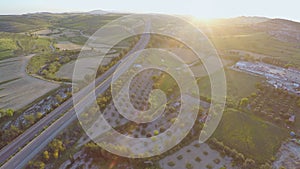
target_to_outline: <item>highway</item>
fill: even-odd
[[[75,110],[73,106],[73,98],[70,98],[61,105],[55,109],[50,113],[40,120],[18,137],[11,143],[5,147],[0,151],[0,164],[3,164],[0,169],[18,169],[23,167],[50,142],[65,128],[70,124],[77,118]],[[150,39],[150,34],[143,34],[137,44],[116,64],[98,78],[96,79],[94,84],[92,83],[87,86],[74,95],[73,97],[79,98],[82,100],[76,104],[79,107],[85,107],[79,105],[85,105],[91,102],[91,96],[95,94],[99,95],[106,91],[109,87],[112,79],[112,75],[116,70],[117,67],[120,72],[124,72],[127,70],[127,66],[120,68],[118,66],[123,62],[128,60],[126,57],[137,51],[144,49],[147,45]],[[145,28],[145,32],[149,31],[151,25],[150,21],[146,21]],[[43,132],[42,130],[46,127],[47,127]]]

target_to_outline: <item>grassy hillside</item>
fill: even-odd
[[[258,54],[262,54],[285,62],[292,63],[296,66],[300,68],[300,49],[299,40],[292,37],[300,37],[300,23],[277,19],[273,20],[268,20],[264,22],[253,23],[245,24],[245,21],[238,21],[241,19],[229,19],[226,20],[211,22],[207,25],[206,31],[205,31],[208,36],[217,49],[221,52],[233,50],[238,50],[252,52]]]
[[[284,61],[293,63],[298,67],[300,67],[300,47],[299,45],[293,36],[299,34],[300,23],[277,19],[273,19],[254,17],[237,17],[239,18],[227,19],[219,19],[201,25],[205,25],[205,32],[219,51],[239,50],[262,54]],[[33,32],[37,30],[47,29],[66,28],[72,30],[79,30],[86,34],[91,35],[102,26],[111,21],[125,15],[126,14],[116,14],[94,15],[86,13],[64,13],[60,14],[42,13],[14,16],[0,16],[0,31],[11,32]],[[86,38],[79,35],[68,39],[67,40],[77,44],[83,44],[86,40]],[[295,41],[288,41],[292,38]],[[63,41],[65,37],[61,36]]]
[[[85,13],[63,13],[59,14],[47,13],[33,13],[35,14],[15,15],[0,15],[0,32],[11,32],[15,33],[26,32],[32,32],[50,27],[58,27],[74,29],[82,30],[91,34],[93,33],[102,26],[107,23],[124,15],[125,14],[114,14],[96,15],[92,15]]]
[[[3,15],[1,16],[0,17],[0,31],[5,32],[11,32],[16,33],[25,32],[33,30],[37,30],[48,26],[49,24],[47,18],[42,17],[44,16],[34,15]]]
[[[0,32],[0,60],[11,57],[16,56],[27,55],[32,53],[36,53],[47,52],[51,51],[50,44],[51,46],[51,40],[47,39],[44,39],[27,35],[10,33],[6,33]]]
[[[88,34],[92,34],[104,25],[124,15],[122,14],[114,14],[98,15],[78,14],[70,14],[63,16],[63,18],[59,20],[58,21],[58,22],[53,25],[56,27],[60,27],[74,29],[81,30]]]

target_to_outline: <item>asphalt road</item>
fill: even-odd
[[[40,120],[18,137],[11,143],[5,147],[0,151],[0,164],[3,164],[0,169],[18,169],[23,167],[52,140],[65,128],[77,118],[76,113],[73,106],[73,100],[74,99],[70,98],[46,116]],[[90,84],[81,90],[72,97],[83,98],[79,103],[78,107],[86,107],[81,105],[85,105],[91,102],[92,95],[94,95],[94,91],[98,95],[104,92],[110,85],[112,79],[112,75],[115,71],[119,64],[127,60],[127,56],[128,56],[137,51],[145,48],[148,43],[150,39],[150,34],[144,34],[139,41],[131,50],[125,57],[107,71],[101,76],[95,80],[95,84],[96,88],[94,90],[94,84]],[[151,26],[150,20],[146,22],[145,30],[149,30]],[[127,66],[118,69],[118,72],[124,72],[127,70]],[[40,133],[46,126],[50,126],[41,133]],[[13,155],[13,157],[8,160],[8,158]],[[21,147],[22,149],[18,151]]]

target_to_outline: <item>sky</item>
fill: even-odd
[[[151,13],[180,14],[187,15],[191,15],[201,19],[222,18],[228,18],[242,16],[262,16],[272,18],[279,18],[288,19],[300,22],[300,0],[204,0],[130,0],[3,0],[0,3],[0,14],[19,14],[39,12],[84,12],[101,9],[102,10],[126,12]]]

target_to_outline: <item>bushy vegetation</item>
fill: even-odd
[[[42,113],[37,111],[28,113],[29,112],[24,110],[27,110],[37,103],[41,101],[41,98],[37,99],[35,102],[15,112],[14,110],[9,108],[7,109],[0,109],[0,148],[4,147],[29,128],[33,125],[39,120],[44,117],[45,114]],[[71,95],[68,91],[65,98],[62,98],[59,94],[53,95],[51,96],[56,98],[56,103],[52,105],[50,109],[46,110],[47,111],[43,113],[48,113],[58,106],[66,100],[71,97]],[[54,91],[47,93],[46,96],[50,96],[53,92]]]
[[[4,110],[6,109],[0,109],[0,116],[1,120],[6,117],[12,117],[14,114],[14,110],[9,108],[9,109]]]
[[[236,165],[240,166],[243,169],[251,169],[255,168],[264,169],[270,169],[272,168],[269,163],[259,164],[256,163],[253,159],[247,158],[241,153],[236,150],[229,147],[222,142],[217,140],[216,138],[213,138],[209,140],[210,148],[211,146],[214,150],[215,149],[223,154],[233,158],[233,164]],[[219,163],[219,159],[215,159],[214,161],[217,165]]]
[[[287,125],[293,128],[297,129],[300,127],[300,123],[297,119],[293,122],[288,120],[291,116],[296,115],[300,108],[299,102],[298,100],[298,96],[294,94],[292,94],[282,89],[277,89],[272,87],[268,85],[260,85],[258,92],[254,97],[252,97],[249,104],[251,108],[251,111],[256,114],[256,115],[277,125],[284,127]]]
[[[44,150],[40,152],[38,156],[30,161],[26,167],[26,169],[29,169],[39,167],[36,169],[40,169],[40,165],[44,166],[45,167],[50,164],[52,168],[59,168],[61,164],[65,162],[66,160],[70,160],[73,164],[75,160],[72,156],[79,150],[76,148],[76,144],[77,140],[74,138],[78,138],[82,136],[83,132],[81,127],[79,123],[77,121],[73,123],[56,137],[55,139],[50,142]]]
[[[71,61],[72,59],[76,59],[79,52],[80,51],[56,51],[58,52],[50,53],[45,53],[32,57],[27,67],[27,72],[31,74],[36,74],[44,77],[48,79],[57,80],[62,80],[57,77],[56,78],[55,73],[59,70],[62,65],[67,63]]]

